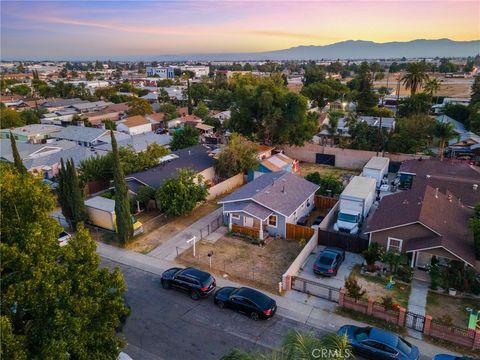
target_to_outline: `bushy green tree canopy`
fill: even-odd
[[[48,215],[54,208],[54,200],[47,188],[29,174],[19,174],[8,164],[0,164],[1,175],[0,179],[1,205],[2,209],[0,213],[2,240],[0,250],[2,259],[1,286],[1,357],[7,359],[106,359],[115,359],[124,342],[116,333],[121,318],[129,313],[124,304],[123,295],[126,289],[122,274],[117,270],[99,269],[99,258],[95,251],[95,243],[86,230],[81,227],[65,247],[60,247],[56,239],[62,228]]]
[[[240,135],[233,133],[229,144],[223,148],[215,165],[215,170],[218,175],[223,178],[228,178],[240,173],[244,173],[250,169],[255,170],[259,162],[256,157],[258,152],[252,143],[246,141]]]

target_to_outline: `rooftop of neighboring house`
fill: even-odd
[[[129,128],[133,128],[134,127],[149,124],[151,123],[143,116],[141,115],[135,115],[137,116],[132,116],[125,119],[121,121],[122,124]]]
[[[155,113],[147,115],[144,116],[149,120],[154,123],[158,123],[164,121],[165,117],[165,113],[161,112],[157,113]]]
[[[86,206],[105,211],[112,213],[115,211],[115,201],[101,196],[96,196],[86,200],[84,202]]]
[[[409,190],[383,197],[378,207],[369,220],[365,229],[366,233],[374,232],[419,223],[423,225],[432,231],[432,236],[423,236],[408,241],[406,251],[443,246],[473,266],[475,266],[475,258],[473,248],[473,236],[469,230],[468,223],[473,211],[464,205],[450,193],[445,194],[430,186],[415,186]]]
[[[112,104],[114,103],[106,102],[102,100],[101,101],[91,102],[83,102],[73,104],[68,107],[70,107],[76,109],[77,111],[81,111],[90,110],[88,111],[100,110],[105,108],[110,105],[114,105]]]
[[[44,144],[35,144],[24,142],[16,142],[17,149],[22,160],[29,158],[45,156],[43,154],[47,154],[52,151],[59,151],[72,148],[78,145],[74,142],[66,140],[61,140],[59,141],[55,141]],[[10,139],[0,139],[0,151],[1,156],[0,158],[6,161],[13,162],[13,158]]]
[[[275,172],[273,171],[278,171],[284,169],[289,166],[293,164],[294,160],[290,158],[284,154],[280,153],[278,153],[262,161],[261,162],[260,164],[269,170]]]
[[[380,118],[381,117],[363,116],[358,116],[356,121],[367,123],[369,126],[378,127],[380,126],[380,120],[382,128],[390,129],[394,129],[395,125],[395,118],[384,117]],[[338,124],[337,128],[341,129],[348,128],[347,124],[347,120],[344,116],[338,120]]]
[[[200,122],[203,120],[197,116],[193,114],[192,114],[190,115],[181,116],[172,120],[172,121],[189,122]]]
[[[214,126],[206,125],[208,124],[198,123],[195,127],[200,130],[205,131],[209,131],[214,129]]]
[[[95,141],[103,135],[108,133],[109,131],[104,129],[98,128],[78,126],[68,126],[63,128],[58,132],[54,133],[54,137],[60,139],[72,140],[73,141],[87,142],[89,143]]]
[[[78,104],[84,103],[88,103],[88,101],[84,100],[79,99],[81,98],[64,99],[60,98],[56,98],[54,99],[47,100],[47,101],[40,105],[40,107],[44,108],[55,107],[65,107]]]
[[[413,187],[424,187],[428,185],[434,188],[438,187],[440,192],[444,194],[451,193],[464,204],[471,207],[480,202],[480,168],[468,164],[451,162],[446,160],[442,161],[434,159],[422,160],[408,160],[403,162],[400,167],[399,172],[415,174],[413,182]],[[475,184],[479,185],[477,190],[473,190]]]
[[[267,173],[248,183],[218,202],[220,204],[237,203],[241,203],[246,206],[250,206],[245,202],[252,203],[256,203],[251,205],[252,209],[261,220],[265,219],[264,215],[268,212],[263,209],[257,209],[259,205],[271,211],[275,211],[287,217],[292,214],[313,194],[318,190],[319,186],[310,182],[299,176],[283,171]]]
[[[45,156],[28,158],[23,160],[23,162],[27,169],[28,169],[46,166],[52,166],[59,163],[63,157],[64,162],[71,158],[77,168],[82,160],[99,155],[103,155],[88,147],[85,147],[77,145],[77,146],[60,150],[60,151],[49,154]]]
[[[44,133],[45,135],[57,132],[63,129],[61,126],[45,124],[30,124],[25,126],[9,129],[2,129],[1,132],[11,132],[15,135],[30,136],[39,136]]]
[[[133,178],[146,185],[156,188],[160,187],[165,180],[176,175],[178,169],[188,168],[198,173],[203,171],[213,166],[214,164],[214,159],[209,154],[209,149],[201,145],[196,145],[191,147],[175,151],[165,157],[166,160],[159,165],[147,170],[128,175],[127,178]]]
[[[116,112],[124,112],[128,111],[130,107],[129,107],[128,103],[124,102],[126,103],[120,103],[108,105],[105,110]]]
[[[149,92],[149,93],[145,95],[140,97],[141,99],[150,100],[158,100],[158,94],[157,94],[153,92]]]
[[[137,153],[145,150],[151,144],[157,144],[163,146],[167,146],[170,142],[172,137],[168,134],[155,134],[154,132],[142,133],[144,134],[132,135],[127,137],[123,139],[117,139],[117,143],[119,148],[124,147],[131,146]],[[94,148],[100,151],[111,151],[111,143],[106,143],[99,145],[95,146]]]

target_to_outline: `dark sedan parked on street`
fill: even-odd
[[[419,349],[399,336],[391,332],[376,328],[368,327],[359,327],[352,325],[345,325],[338,330],[337,334],[342,336],[346,335],[353,348],[354,353],[366,358],[374,360],[386,360],[390,359],[399,360],[417,360],[420,356]]]
[[[315,274],[326,276],[334,276],[336,275],[341,264],[345,258],[345,251],[341,249],[333,247],[326,247],[318,256],[313,265],[313,270]]]
[[[193,300],[197,300],[201,297],[206,297],[215,290],[216,286],[215,278],[207,272],[194,268],[186,268],[184,269],[176,267],[167,270],[162,274],[161,281],[162,287],[165,289],[175,288],[187,292]]]
[[[272,299],[266,295],[254,289],[244,287],[240,288],[230,287],[223,287],[216,292],[214,298],[214,303],[221,308],[227,307],[236,310],[249,316],[252,320],[265,319],[272,317],[275,313],[277,308],[275,300]]]

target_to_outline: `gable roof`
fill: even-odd
[[[170,142],[172,137],[168,134],[156,134],[153,132],[142,133],[144,134],[131,135],[124,138],[116,135],[117,143],[119,148],[131,146],[136,153],[146,150],[149,145],[154,143],[162,146],[167,146]],[[105,151],[109,151],[112,149],[110,142],[94,146],[94,150]]]
[[[124,125],[129,128],[130,128],[143,125],[150,124],[150,123],[144,116],[140,115],[136,115],[136,116],[129,117],[122,121],[120,122]]]
[[[127,178],[133,178],[154,188],[160,187],[166,179],[173,177],[176,175],[178,169],[188,168],[196,172],[196,173],[201,172],[213,166],[214,162],[213,158],[209,156],[208,149],[201,145],[196,145],[191,147],[179,150],[171,153],[176,156],[170,156],[170,160],[163,163],[150,169],[128,175]]]
[[[225,204],[231,202],[238,202],[251,200],[269,209],[277,212],[285,216],[289,216],[299,207],[304,203],[307,198],[318,190],[319,186],[308,181],[303,178],[285,171],[280,171],[265,174],[245,185],[236,191],[222,199],[218,204]]]
[[[404,226],[415,223],[420,223],[434,232],[431,236],[409,240],[406,249],[407,251],[442,246],[449,250],[474,266],[475,262],[473,251],[473,237],[468,228],[468,222],[473,212],[463,205],[451,194],[444,194],[429,186],[417,186],[409,190],[383,197],[379,206],[368,221],[365,232],[367,233],[385,230],[391,228]]]
[[[473,207],[476,203],[480,202],[480,190],[473,190],[473,185],[480,185],[480,168],[463,163],[454,163],[446,160],[442,161],[434,159],[426,160],[408,160],[403,162],[400,167],[399,172],[404,172],[416,174],[413,183],[413,187],[424,187],[428,185],[434,188],[439,188],[439,191],[445,194],[449,191],[457,198],[461,200],[463,204]]]

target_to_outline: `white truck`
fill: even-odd
[[[334,230],[345,232],[352,234],[357,234],[362,223],[368,214],[375,199],[376,187],[376,179],[368,177],[355,176],[346,187],[340,196],[339,201],[339,210],[337,220],[334,226]]]
[[[388,175],[389,158],[383,157],[379,157],[373,156],[367,163],[364,167],[362,173],[362,177],[370,177],[375,179],[378,187],[382,184],[382,181],[385,175]]]

